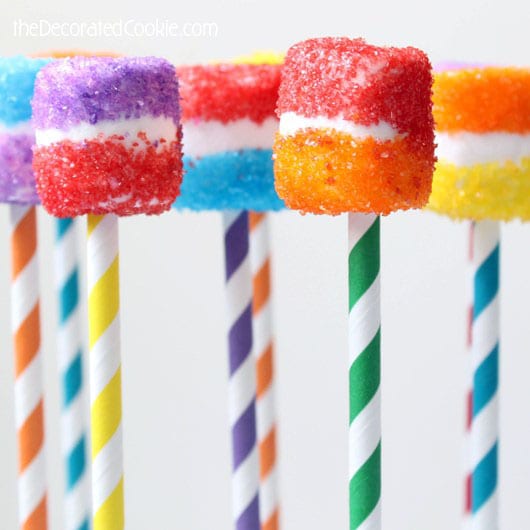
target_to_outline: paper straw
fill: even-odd
[[[12,328],[14,336],[15,370],[15,419],[18,437],[18,462],[19,466],[18,495],[19,526],[23,530],[45,530],[47,526],[47,495],[44,436],[43,381],[40,330],[36,212],[35,207],[12,205],[10,209],[12,258]]]
[[[252,280],[249,255],[249,231],[248,212],[227,212],[223,214],[225,254],[229,358],[229,413],[231,429],[233,469],[232,484],[232,504],[234,521],[236,530],[260,530],[259,501],[259,461],[257,445],[256,420],[256,365],[252,350]]]
[[[276,415],[274,393],[274,372],[271,295],[270,282],[270,254],[268,224],[268,215],[261,213],[249,213],[250,231],[250,251],[253,282],[253,308],[252,306],[254,352],[257,365],[257,429],[260,465],[260,513],[262,530],[279,530],[279,502],[277,483],[276,444]]]
[[[94,518],[94,530],[120,530],[124,528],[122,418],[119,300],[119,275],[118,218],[113,215],[100,216],[88,215],[88,265],[87,269],[89,296],[89,338],[91,417],[92,471],[92,495]]]
[[[90,519],[90,503],[86,455],[86,420],[84,411],[85,397],[83,376],[82,343],[79,318],[79,278],[78,253],[76,235],[76,222],[72,219],[58,219],[56,223],[55,272],[59,306],[58,355],[58,362],[62,383],[63,399],[61,421],[61,436],[63,456],[66,474],[64,508],[64,516],[65,530],[88,530]]]
[[[472,487],[472,522],[471,526],[473,530],[498,530],[497,470],[498,434],[498,367],[499,345],[499,256],[500,231],[498,222],[480,221],[475,224],[473,232],[473,252],[472,261],[474,273],[474,297],[472,339],[473,392],[472,405],[471,447]]]
[[[468,267],[467,298],[466,323],[466,350],[468,357],[466,378],[465,407],[464,453],[464,505],[463,530],[470,530],[471,526],[472,502],[472,493],[471,440],[471,429],[473,413],[473,375],[471,367],[472,349],[473,304],[474,294],[473,282],[474,278],[473,255],[473,237],[474,223],[470,223],[469,228],[468,251]]]
[[[349,240],[349,340],[350,360],[349,381],[350,403],[349,459],[350,530],[360,529],[381,530],[381,431],[380,398],[380,221],[376,215],[368,214],[348,214]]]

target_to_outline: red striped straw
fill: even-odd
[[[18,455],[19,465],[18,498],[19,526],[22,530],[45,530],[47,526],[47,512],[44,446],[43,390],[40,333],[37,245],[36,220],[36,207],[18,206],[10,206],[11,221],[12,273],[12,327],[14,338],[15,368],[15,416],[18,438]]]
[[[257,369],[257,425],[260,461],[260,513],[262,530],[279,530],[279,504],[277,482],[276,441],[276,413],[274,399],[274,370],[272,324],[271,319],[270,254],[267,214],[249,213],[251,266],[253,279],[253,321],[254,353],[256,357]]]
[[[471,430],[473,414],[473,377],[471,365],[472,336],[473,314],[473,285],[474,273],[472,264],[473,262],[473,241],[474,223],[470,222],[469,227],[468,252],[468,278],[467,293],[466,330],[467,376],[466,378],[467,384],[465,399],[465,414],[464,461],[464,511],[463,530],[470,528],[472,507],[472,467],[470,464],[470,446]]]

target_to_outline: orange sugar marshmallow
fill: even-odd
[[[277,111],[280,118],[280,124],[274,147],[276,191],[289,207],[307,213],[336,215],[347,212],[387,214],[400,209],[422,208],[430,196],[434,163],[434,128],[431,97],[432,78],[430,62],[424,53],[414,48],[386,48],[371,46],[361,39],[337,38],[319,38],[302,42],[289,49],[284,64]]]
[[[464,130],[470,132],[481,133],[502,131],[514,133],[525,133],[530,131],[530,73],[528,69],[512,67],[477,67],[457,69],[436,74],[436,83],[433,95],[433,111],[437,131],[454,133]]]
[[[436,70],[433,91],[433,112],[436,123],[437,163],[428,208],[456,219],[461,219],[509,221],[518,218],[525,221],[530,220],[530,68],[450,65]]]

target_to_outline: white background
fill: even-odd
[[[229,450],[221,229],[219,215],[166,214],[160,218],[124,219],[121,225],[121,245],[124,405],[127,522],[129,530],[227,530],[231,528]],[[426,50],[434,61],[445,59],[526,64],[530,62],[528,42],[530,4],[522,0],[482,1],[447,0],[436,4],[422,0],[356,2],[333,0],[314,2],[211,0],[207,2],[158,1],[148,4],[102,0],[78,3],[64,0],[0,2],[0,53],[9,54],[75,47],[165,56],[176,64],[231,57],[257,49],[284,49],[296,41],[318,35],[363,36],[376,44],[415,45]],[[465,321],[466,227],[426,213],[407,213],[385,218],[382,228],[383,335],[384,521],[388,530],[446,530],[458,528],[462,505],[461,459],[464,391],[466,384]],[[274,275],[283,528],[295,530],[347,529],[347,481],[346,218],[318,218],[285,212],[273,218]],[[503,528],[513,530],[529,529],[530,462],[529,303],[530,230],[517,223],[503,226],[501,399],[502,423],[500,496]],[[9,322],[9,267],[7,207],[0,207],[0,529],[16,529],[16,465],[13,408],[13,369]],[[52,271],[52,222],[42,213],[40,231],[51,529],[62,530],[60,506],[63,478],[58,442],[60,400],[55,358],[56,305]],[[14,38],[13,21],[20,18],[26,21],[127,21],[217,22],[218,38],[99,39]]]

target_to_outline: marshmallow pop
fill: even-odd
[[[278,485],[277,409],[275,396],[276,380],[276,369],[274,340],[271,266],[270,224],[269,213],[249,212],[249,233],[250,261],[252,277],[252,316],[253,348],[256,364],[257,385],[256,394],[256,415],[258,444],[260,467],[260,516],[262,529],[280,530],[280,499]]]
[[[33,101],[33,113],[37,144],[33,162],[40,198],[48,212],[59,217],[88,214],[88,246],[89,324],[92,459],[92,490],[95,530],[119,530],[124,528],[122,435],[121,418],[121,373],[119,311],[119,269],[117,216],[136,214],[157,214],[169,209],[178,194],[181,177],[181,160],[179,92],[174,67],[165,60],[156,58],[76,58],[54,61],[41,71],[37,79]]]
[[[280,498],[278,486],[277,437],[277,414],[275,400],[275,379],[274,338],[272,322],[271,271],[271,249],[269,233],[270,214],[266,212],[249,212],[249,237],[253,292],[252,316],[253,330],[253,344],[256,360],[257,382],[257,399],[256,404],[257,424],[260,464],[260,515],[262,529],[280,530]],[[271,51],[262,51],[238,58],[233,62],[251,64],[282,64],[285,56]],[[270,160],[266,167],[270,167]]]
[[[65,486],[63,508],[64,530],[77,530],[89,527],[91,502],[89,484],[89,463],[87,459],[87,430],[85,409],[82,405],[87,397],[85,375],[83,371],[83,339],[81,329],[79,257],[78,224],[75,219],[67,217],[55,219],[56,231],[54,254],[54,264],[59,314],[57,349],[57,363],[60,372],[59,376],[62,383],[61,442],[65,472]],[[39,54],[38,57],[51,57],[55,59],[79,56],[89,57],[94,55],[115,56],[109,53],[96,54],[80,50],[54,50]]]
[[[432,75],[429,60],[423,52],[413,48],[386,48],[371,46],[361,39],[335,38],[321,38],[300,42],[288,51],[283,69],[278,104],[280,123],[274,146],[276,190],[287,205],[304,213],[331,214],[349,213],[349,246],[350,454],[349,485],[350,507],[350,529],[381,527],[380,470],[381,461],[380,392],[379,214],[424,206],[430,194],[434,159],[434,139],[431,96]]]
[[[261,521],[274,525],[277,520],[276,502],[266,505],[259,500],[260,478],[256,424],[256,403],[257,395],[255,361],[252,352],[252,320],[253,306],[251,266],[249,252],[249,217],[247,211],[263,212],[281,209],[283,204],[274,190],[272,164],[272,142],[278,123],[275,111],[280,79],[280,66],[268,64],[220,64],[216,65],[183,67],[177,69],[181,87],[183,126],[183,144],[185,172],[181,195],[176,202],[176,208],[223,211],[225,235],[225,257],[227,293],[231,425],[233,472],[232,488],[234,525],[239,530],[260,530],[260,504],[263,509]],[[261,452],[262,476],[269,475],[270,462],[265,466],[265,453]],[[267,312],[255,317],[266,324]],[[265,344],[256,344],[260,349],[267,350]],[[259,391],[269,386],[262,386],[260,380]],[[269,437],[269,446],[273,437],[272,433]],[[267,499],[274,501],[274,494]],[[255,313],[259,304],[254,304]]]
[[[470,259],[473,298],[468,313],[468,346],[471,352],[471,363],[467,411],[468,451],[465,475],[465,516],[472,529],[482,530],[498,528],[497,476],[498,440],[499,288],[500,222],[519,218],[525,221],[530,219],[530,70],[521,68],[468,66],[460,64],[441,65],[435,76],[433,99],[438,157],[429,208],[452,218],[471,220]]]
[[[43,385],[40,332],[36,208],[39,201],[35,188],[35,182],[31,164],[34,135],[31,124],[31,99],[37,72],[48,63],[50,59],[34,59],[19,56],[8,58],[0,58],[0,202],[10,204],[12,263],[12,288],[11,305],[15,360],[15,417],[18,439],[18,516],[20,529],[46,530],[47,526],[47,491],[45,463]]]

